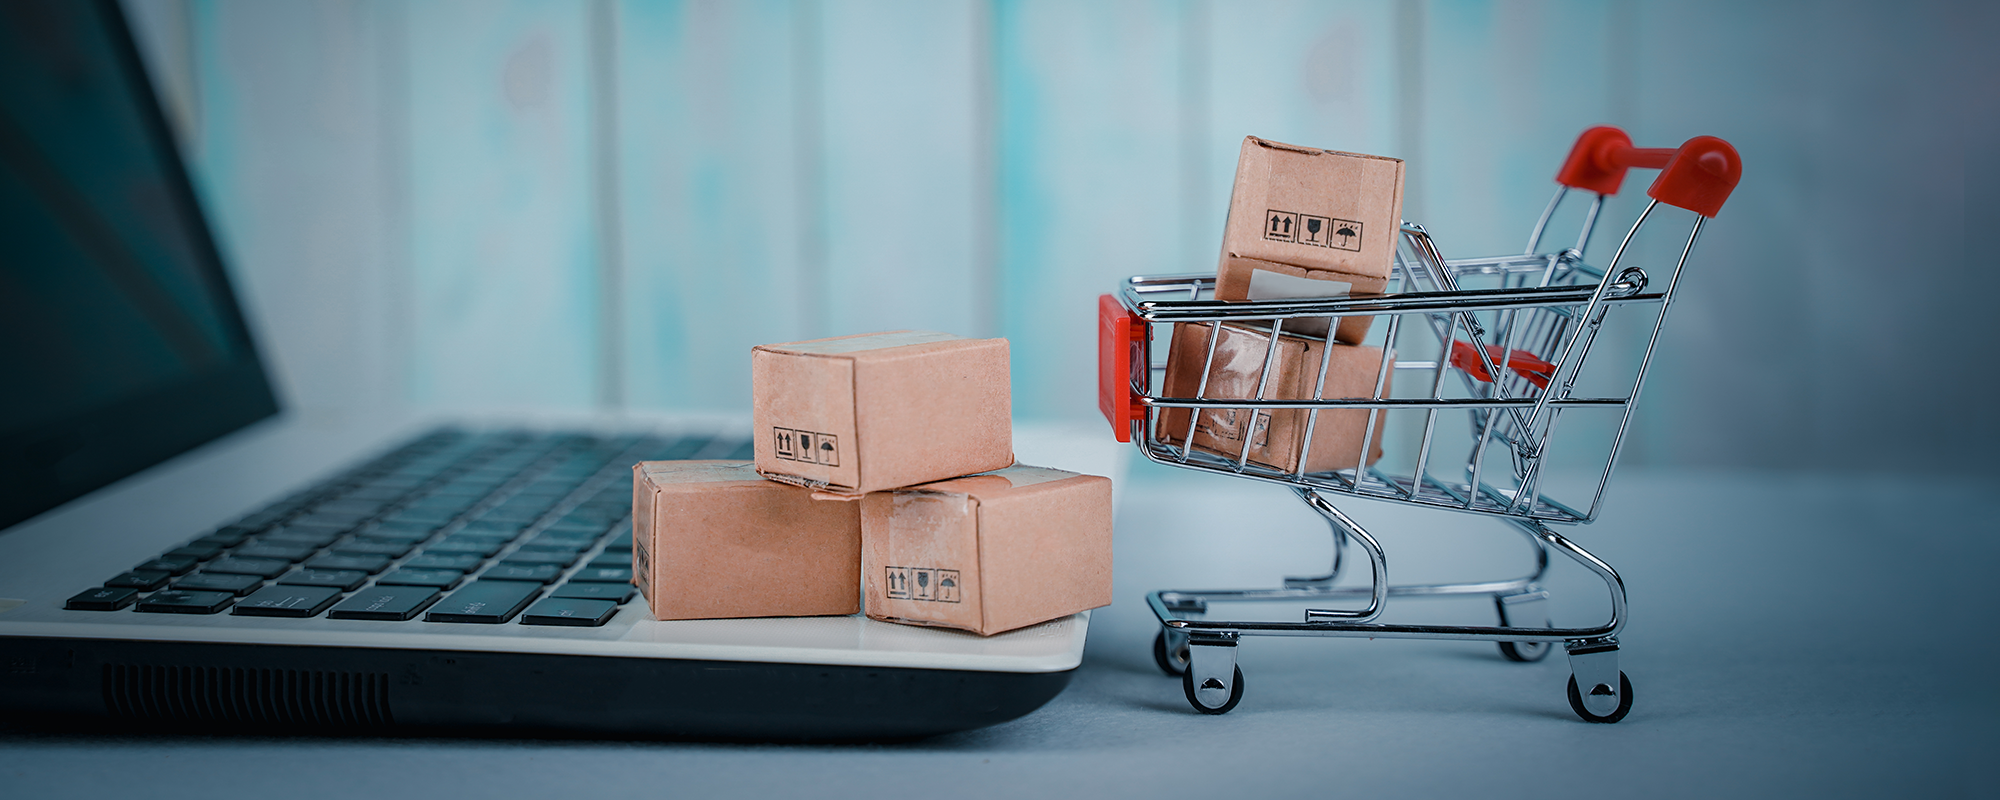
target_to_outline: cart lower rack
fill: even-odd
[[[1700,136],[1675,149],[1639,149],[1617,128],[1594,128],[1582,134],[1558,176],[1559,189],[1533,228],[1524,254],[1447,261],[1424,227],[1404,223],[1389,293],[1258,301],[1217,301],[1213,275],[1134,277],[1118,293],[1100,298],[1100,406],[1118,436],[1154,462],[1284,486],[1328,523],[1334,542],[1332,567],[1322,575],[1287,579],[1279,589],[1157,590],[1146,599],[1163,626],[1153,650],[1161,669],[1181,676],[1189,704],[1207,714],[1227,713],[1245,694],[1235,646],[1247,635],[1492,640],[1510,661],[1537,661],[1562,643],[1572,670],[1567,696],[1574,712],[1589,722],[1617,722],[1632,708],[1632,684],[1620,669],[1617,637],[1626,620],[1626,594],[1616,570],[1553,529],[1596,519],[1680,277],[1705,221],[1717,213],[1740,177],[1740,160],[1730,144]],[[1379,540],[1335,505],[1345,498],[1361,498],[1494,518],[1525,537],[1535,558],[1529,575],[1485,582],[1392,586]],[[1553,627],[1542,585],[1552,550],[1599,577],[1610,595],[1610,618],[1592,627]],[[1631,167],[1660,169],[1646,205],[1601,270],[1583,258],[1606,201]],[[1476,597],[1492,600],[1496,625],[1396,624],[1378,621],[1393,598]],[[1635,242],[1664,204],[1695,213],[1686,237],[1671,239],[1671,269],[1656,277],[1637,264]],[[1608,318],[1636,317],[1646,343],[1636,358],[1589,357]],[[1572,189],[1593,194],[1573,246],[1544,250],[1544,234]],[[1304,603],[1302,620],[1210,619],[1212,603]],[[1367,585],[1339,586],[1351,544],[1368,558]],[[1373,317],[1367,342],[1331,341],[1342,319]],[[1573,503],[1559,500],[1558,469],[1587,476]],[[1444,435],[1462,418],[1466,437]]]

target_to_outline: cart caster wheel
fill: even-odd
[[[1199,697],[1192,672],[1182,672],[1184,693],[1190,704],[1197,710],[1205,714],[1214,715],[1226,714],[1237,706],[1244,694],[1244,681],[1240,667],[1235,667],[1228,700],[1219,706],[1211,706],[1204,703]]]
[[[1599,716],[1592,713],[1584,706],[1576,678],[1572,675],[1569,680],[1567,691],[1569,703],[1575,713],[1585,721],[1606,724],[1619,722],[1629,713],[1633,700],[1632,686],[1626,675],[1620,671],[1619,676],[1620,685],[1618,706],[1609,715]],[[1609,688],[1601,685],[1600,690]]]
[[[1546,642],[1504,642],[1498,642],[1498,647],[1502,656],[1509,661],[1525,663],[1531,663],[1543,660],[1552,650],[1551,644]]]
[[[1162,630],[1157,634],[1152,647],[1153,656],[1158,667],[1170,677],[1185,676],[1189,665],[1189,653],[1186,639],[1182,638],[1178,646],[1169,648],[1167,631]]]

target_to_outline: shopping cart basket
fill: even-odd
[[[1706,220],[1717,213],[1741,176],[1739,155],[1722,139],[1697,136],[1676,149],[1639,149],[1617,128],[1599,127],[1582,134],[1558,175],[1558,189],[1531,232],[1525,254],[1447,261],[1424,227],[1404,222],[1389,291],[1379,295],[1228,302],[1214,300],[1214,275],[1140,276],[1100,300],[1100,407],[1118,435],[1154,462],[1285,486],[1329,524],[1334,540],[1332,568],[1322,575],[1286,579],[1282,588],[1249,590],[1162,590],[1146,597],[1163,627],[1153,647],[1162,670],[1181,675],[1187,700],[1202,713],[1225,714],[1239,703],[1245,688],[1235,649],[1240,636],[1278,635],[1495,641],[1508,660],[1539,661],[1557,642],[1565,645],[1572,673],[1567,692],[1572,709],[1588,722],[1617,722],[1630,711],[1633,688],[1619,666],[1617,637],[1626,619],[1626,594],[1616,570],[1552,528],[1596,519],[1683,268]],[[1524,535],[1533,548],[1534,570],[1524,577],[1490,582],[1390,585],[1382,545],[1335,505],[1350,496],[1493,517]],[[1601,578],[1610,594],[1610,618],[1599,626],[1559,628],[1551,624],[1542,582],[1553,549]],[[1647,203],[1603,269],[1583,258],[1606,203],[1631,167],[1659,169]],[[1357,396],[1327,397],[1334,352],[1374,354],[1287,331],[1335,330],[1341,318],[1374,317],[1370,342],[1381,349]],[[1378,623],[1391,597],[1490,597],[1498,612],[1497,626]],[[1665,239],[1673,268],[1661,277],[1638,265],[1634,244],[1650,222],[1672,215],[1661,203],[1694,213],[1687,237]],[[1292,601],[1311,605],[1345,597],[1360,608],[1306,608],[1302,620],[1208,619],[1211,603]],[[1253,390],[1221,391],[1217,387],[1218,341],[1248,338]],[[1572,189],[1593,194],[1573,246],[1543,249],[1543,235]],[[1645,350],[1586,361],[1608,318],[1636,317]],[[1562,476],[1583,475],[1576,502],[1560,501],[1551,463],[1580,451],[1585,467]],[[1337,424],[1348,430],[1346,468],[1328,467],[1315,428]],[[1350,542],[1367,555],[1370,572],[1366,586],[1337,586]],[[1308,379],[1274,380],[1281,349]],[[1452,416],[1467,420],[1468,439],[1439,435]],[[1222,366],[1242,376],[1246,358]],[[1582,443],[1566,449],[1560,431]],[[1393,458],[1369,458],[1385,446]],[[1572,422],[1595,416],[1595,428]]]

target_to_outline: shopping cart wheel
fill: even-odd
[[[1573,711],[1585,721],[1599,723],[1615,723],[1623,719],[1630,711],[1633,700],[1632,685],[1622,670],[1619,674],[1619,701],[1615,710],[1608,715],[1600,716],[1594,714],[1585,707],[1575,676],[1570,677],[1567,690],[1568,699]],[[1601,691],[1609,688],[1601,685],[1594,691]]]
[[[1509,642],[1503,641],[1498,643],[1499,650],[1503,657],[1510,661],[1526,663],[1536,662],[1544,659],[1552,650],[1551,644],[1546,642]]]
[[[1163,629],[1156,635],[1152,650],[1157,666],[1169,676],[1181,676],[1187,672],[1189,655],[1186,636],[1172,637]],[[1176,643],[1170,645],[1169,638],[1178,639]]]
[[[1244,693],[1244,680],[1240,667],[1235,667],[1227,701],[1219,706],[1211,706],[1204,703],[1199,694],[1192,671],[1182,673],[1184,692],[1190,704],[1197,710],[1205,714],[1214,715],[1225,714],[1234,709],[1241,700]]]

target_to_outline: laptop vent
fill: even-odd
[[[352,727],[386,726],[393,722],[388,702],[389,675],[381,673],[112,664],[103,667],[103,694],[107,709],[115,716],[154,720]]]

